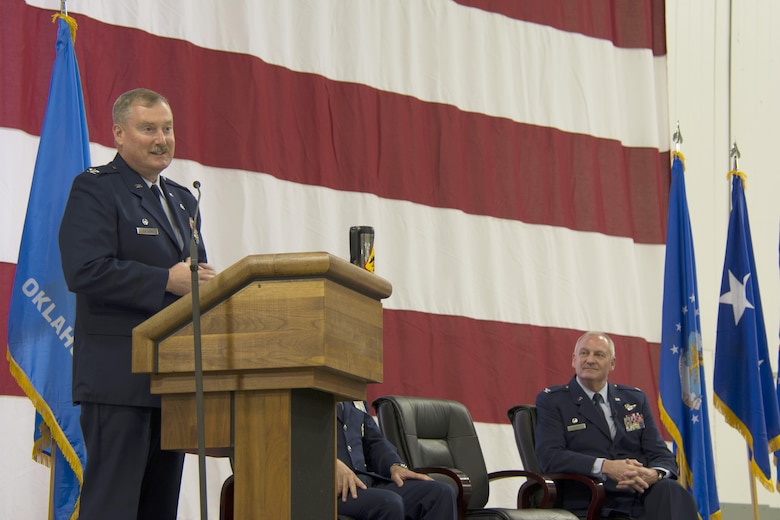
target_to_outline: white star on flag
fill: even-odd
[[[729,269],[729,292],[723,294],[720,298],[720,303],[732,304],[735,324],[738,324],[746,308],[754,309],[754,307],[747,299],[745,285],[751,273],[746,274],[741,283]]]

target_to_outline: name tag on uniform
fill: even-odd
[[[588,424],[582,423],[577,424],[567,425],[567,431],[574,431],[586,429],[587,425]]]
[[[153,228],[137,227],[136,230],[138,235],[147,235],[154,236],[159,234],[158,228]]]

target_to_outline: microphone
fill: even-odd
[[[198,263],[198,247],[200,242],[198,230],[199,206],[201,197],[200,182],[196,180],[192,185],[198,192],[194,217],[190,217],[191,236],[190,245],[192,300],[192,318],[193,328],[196,399],[196,415],[198,450],[199,481],[201,520],[207,520],[207,493],[205,455],[205,420],[201,334],[201,312],[199,298]]]
[[[196,247],[200,242],[198,230],[199,210],[199,206],[201,198],[200,182],[196,180],[193,182],[193,186],[197,191],[197,195],[195,213],[194,217],[190,217],[191,239],[190,249],[192,264],[191,269],[195,268],[196,270],[198,264],[197,259],[197,247],[193,248],[193,241]]]

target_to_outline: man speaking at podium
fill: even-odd
[[[59,240],[64,276],[70,291],[77,295],[73,359],[73,401],[81,406],[80,421],[88,454],[80,501],[80,520],[126,520],[147,519],[176,520],[184,454],[160,450],[160,397],[150,394],[150,375],[131,373],[131,329],[190,291],[192,277],[188,255],[193,228],[198,230],[197,201],[188,189],[160,175],[173,159],[175,146],[172,110],[166,98],[148,89],[134,89],[119,96],[113,107],[113,135],[118,153],[109,164],[88,169],[75,177],[60,227]],[[216,272],[206,261],[206,251],[201,241],[198,245],[198,283],[212,279]]]

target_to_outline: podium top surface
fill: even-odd
[[[378,300],[389,297],[392,291],[391,284],[386,280],[327,252],[308,252],[304,253],[288,253],[257,255],[250,255],[237,262],[215,277],[216,284],[225,287],[238,288],[249,281],[263,279],[324,277]],[[210,283],[201,286],[201,297],[205,299]]]

